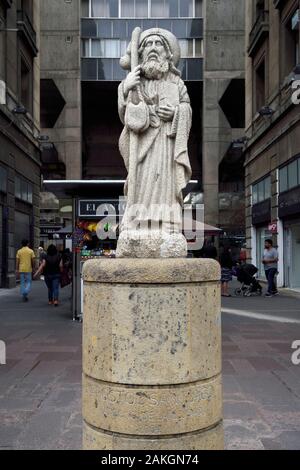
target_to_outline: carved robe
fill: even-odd
[[[186,87],[179,76],[170,72],[162,78],[155,80],[141,78],[141,90],[148,114],[145,127],[137,133],[131,130],[128,126],[129,117],[125,110],[130,111],[130,107],[127,108],[130,96],[125,96],[122,82],[119,87],[118,94],[118,101],[119,115],[124,127],[118,144],[128,172],[130,164],[130,139],[138,138],[135,180],[129,183],[136,185],[134,201],[130,201],[130,204],[140,204],[149,209],[154,205],[166,205],[170,207],[176,206],[181,215],[182,197],[182,191],[190,180],[191,170],[187,147],[192,118],[190,102]],[[162,213],[150,211],[146,217],[149,220],[155,220],[165,226],[168,231],[180,231],[179,226],[174,228],[174,219],[166,212]],[[175,107],[175,113],[172,122],[166,122],[160,119],[156,112],[157,107],[167,102]],[[126,196],[128,189],[128,179],[124,191]]]

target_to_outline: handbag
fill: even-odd
[[[64,268],[63,269],[60,276],[60,284],[61,288],[63,288],[67,286],[72,282],[70,277],[68,269]]]

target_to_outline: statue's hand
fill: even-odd
[[[175,107],[169,104],[167,104],[159,107],[157,111],[157,115],[164,121],[172,121],[173,118],[175,113]]]
[[[124,92],[126,96],[128,95],[129,91],[140,85],[140,79],[141,67],[139,64],[133,71],[128,74],[124,82]]]

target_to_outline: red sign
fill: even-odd
[[[273,222],[268,225],[268,230],[273,234],[277,234],[277,222]]]

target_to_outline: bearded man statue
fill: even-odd
[[[127,195],[127,204],[121,227],[117,250],[117,257],[138,257],[142,258],[173,257],[185,257],[187,253],[187,243],[182,233],[182,212],[183,202],[182,191],[190,180],[191,170],[188,154],[188,139],[191,126],[192,114],[188,93],[177,68],[180,58],[180,48],[176,37],[168,30],[153,28],[139,34],[137,42],[136,64],[133,64],[133,39],[120,63],[122,67],[131,71],[119,86],[118,93],[118,101],[119,115],[124,127],[118,144],[128,172],[128,177],[125,186],[125,195]]]

